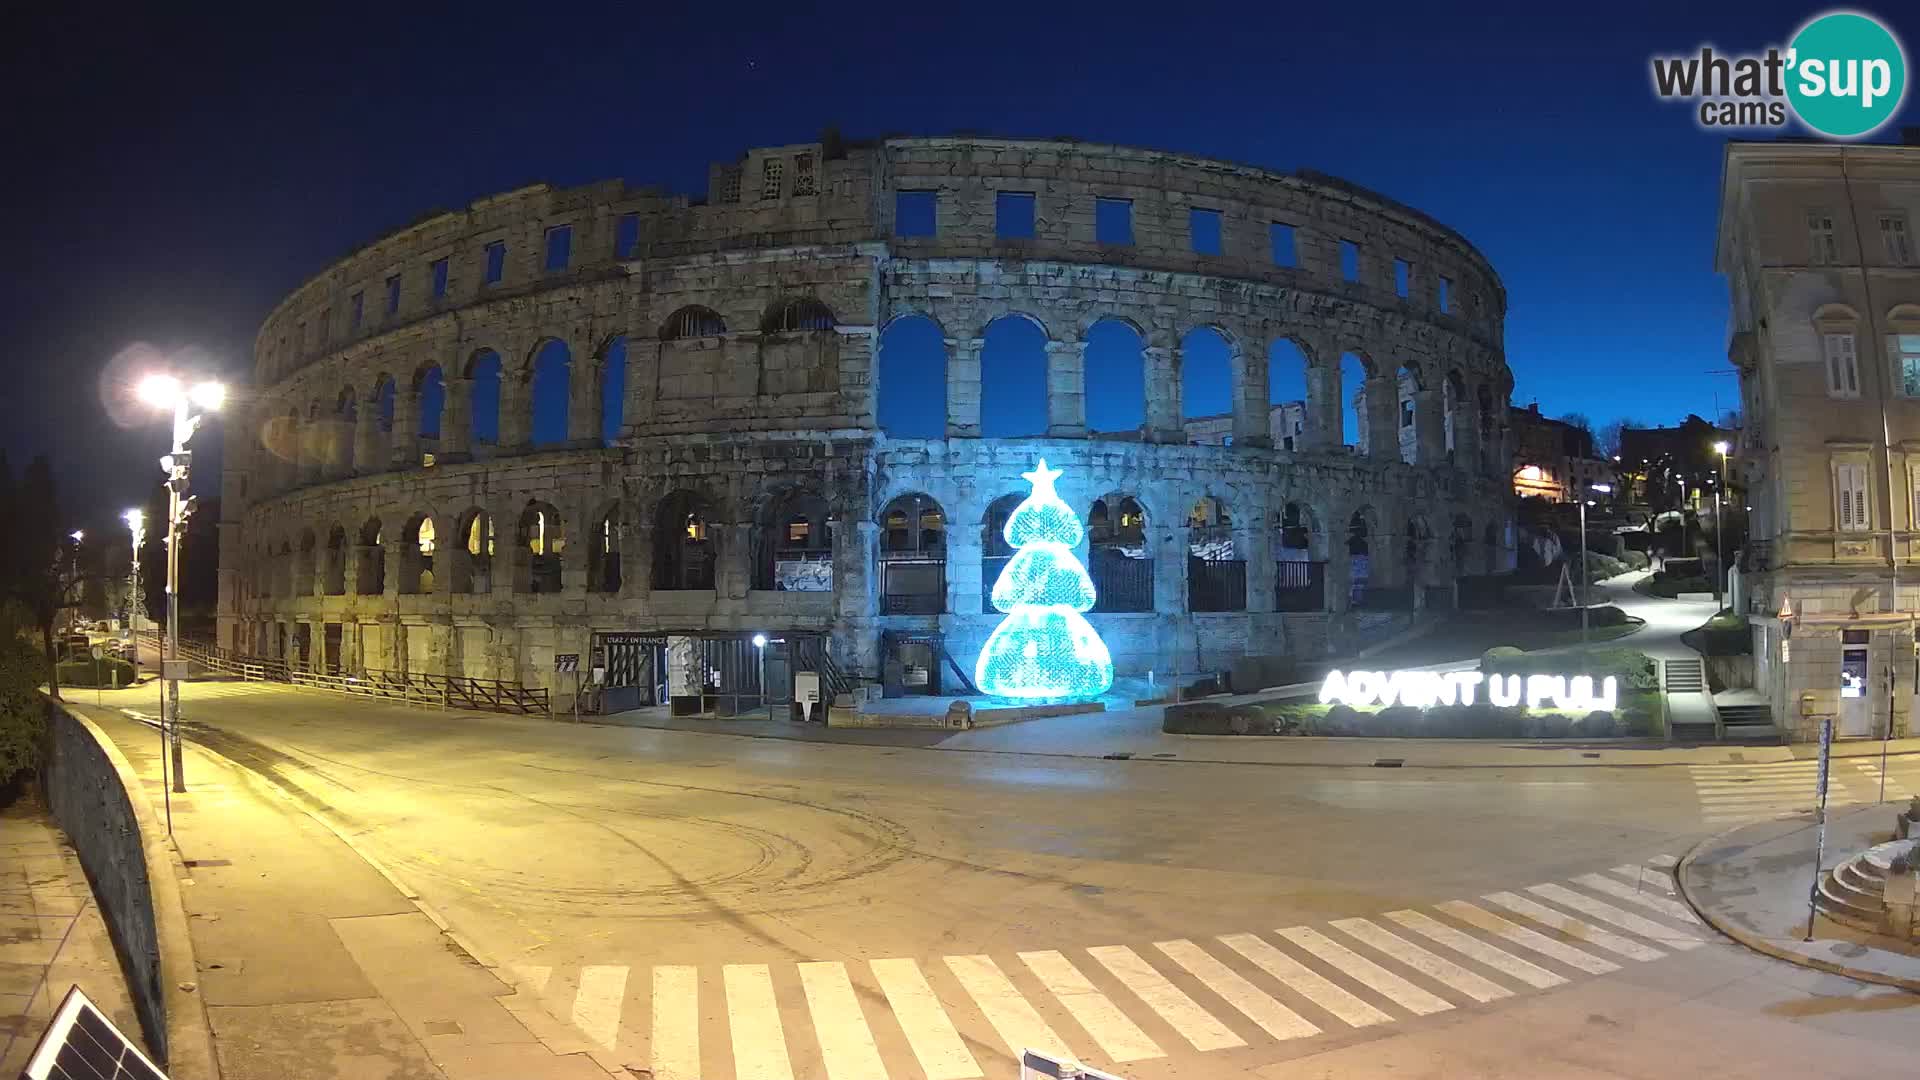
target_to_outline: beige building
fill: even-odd
[[[1838,737],[1907,736],[1915,691],[1914,624],[1920,613],[1920,268],[1912,232],[1920,213],[1920,146],[1734,142],[1726,148],[1716,263],[1731,289],[1730,361],[1740,370],[1745,424],[1735,453],[1750,493],[1752,538],[1744,554],[1745,612],[1754,626],[1755,684],[1769,697],[1778,726],[1796,741],[1817,739],[1823,717],[1833,716]]]

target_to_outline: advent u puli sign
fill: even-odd
[[[1488,675],[1475,671],[1441,673],[1425,671],[1334,671],[1327,674],[1319,695],[1321,704],[1342,704],[1354,707],[1401,705],[1422,708],[1438,705],[1473,705],[1480,688],[1484,682],[1487,703],[1497,707],[1550,707],[1579,711],[1614,711],[1617,707],[1617,677],[1608,675],[1599,681],[1598,692],[1592,675]]]

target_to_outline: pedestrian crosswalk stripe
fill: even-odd
[[[1088,953],[1111,974],[1170,1024],[1197,1050],[1206,1051],[1246,1045],[1244,1041],[1161,974],[1130,948],[1123,946],[1101,946],[1088,949]]]
[[[574,1024],[584,1034],[607,1050],[614,1050],[624,997],[628,968],[624,966],[595,965],[582,968],[573,1013]]]
[[[1309,927],[1301,926],[1277,931],[1281,936],[1417,1015],[1426,1015],[1452,1009],[1451,1003],[1415,985]]]
[[[769,967],[763,964],[735,964],[723,966],[723,978],[734,1059],[736,1080],[794,1080]]]
[[[1276,1039],[1285,1040],[1316,1035],[1321,1030],[1187,939],[1155,943],[1156,947],[1209,989]]]
[[[1163,1050],[1057,950],[1019,952],[1019,958],[1112,1060],[1126,1062],[1166,1056]]]
[[[1655,960],[1665,954],[1510,892],[1485,894],[1484,899],[1566,935],[1610,952],[1636,960]]]
[[[1537,989],[1544,989],[1568,983],[1566,978],[1489,944],[1414,910],[1388,912],[1386,917],[1410,930]]]
[[[651,1048],[653,1080],[700,1080],[702,1073],[699,1044],[698,973],[693,966],[658,966],[653,969],[651,1010],[652,1030]]]
[[[886,1070],[844,965],[837,962],[802,962],[797,967],[829,1080],[887,1080]]]
[[[1514,944],[1549,957],[1592,974],[1604,974],[1620,970],[1618,965],[1531,930],[1464,901],[1449,901],[1436,906],[1442,911],[1464,922],[1500,937]]]
[[[1359,1027],[1392,1022],[1393,1017],[1339,986],[1258,936],[1251,934],[1233,934],[1220,937],[1221,942],[1303,997],[1352,1026]]]
[[[1675,867],[1680,861],[1679,857],[1669,854],[1660,854],[1646,860],[1648,865],[1668,869]]]
[[[1611,872],[1634,882],[1637,887],[1644,890],[1650,890],[1671,899],[1676,894],[1669,874],[1631,865],[1622,865],[1611,868]]]
[[[1364,918],[1334,920],[1331,925],[1342,932],[1421,973],[1483,1003],[1512,996],[1512,991],[1400,937]]]
[[[991,957],[983,955],[945,957],[948,967],[1016,1058],[1026,1049],[1033,1049],[1052,1056],[1078,1060],[1076,1056],[1008,979]]]
[[[982,1076],[981,1071],[917,964],[912,959],[875,959],[868,964],[887,999],[890,1008],[928,1080],[969,1080]]]
[[[1672,928],[1606,902],[1573,891],[1557,884],[1542,884],[1529,887],[1528,891],[1536,895],[1672,949],[1684,951],[1698,947],[1705,942],[1688,931]]]
[[[1584,874],[1572,879],[1577,883],[1611,896],[1637,904],[1679,921],[1695,926],[1703,925],[1691,907],[1670,898],[1670,894],[1657,894],[1647,889],[1636,889],[1599,874]]]

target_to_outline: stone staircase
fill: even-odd
[[[1886,929],[1885,888],[1891,862],[1894,856],[1913,847],[1913,841],[1897,840],[1876,845],[1846,860],[1822,877],[1818,890],[1818,905],[1821,912],[1836,922],[1872,933],[1884,933]]]
[[[1782,735],[1772,718],[1770,704],[1715,705],[1722,727],[1724,742],[1763,745],[1776,745],[1782,741]]]
[[[1722,734],[1708,692],[1703,660],[1697,657],[1683,659],[1669,659],[1661,661],[1663,687],[1668,696],[1669,738],[1675,742],[1716,742]]]

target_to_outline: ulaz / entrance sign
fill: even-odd
[[[1354,707],[1402,705],[1423,708],[1439,705],[1474,705],[1477,690],[1484,681],[1487,702],[1496,707],[1514,707],[1523,704],[1529,708],[1551,707],[1577,711],[1614,711],[1617,706],[1617,677],[1605,676],[1596,695],[1592,675],[1488,675],[1475,671],[1445,672],[1407,671],[1379,672],[1334,670],[1327,674],[1318,698],[1321,704],[1339,703]]]

